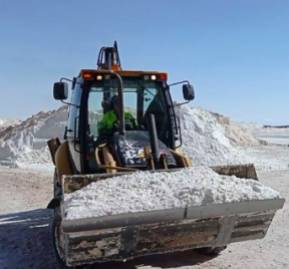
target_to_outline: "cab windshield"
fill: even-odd
[[[161,82],[147,80],[136,78],[123,78],[123,97],[125,120],[125,130],[146,130],[147,128],[149,114],[151,113],[155,114],[157,126],[161,124],[165,126],[167,115],[165,101],[163,94]],[[119,118],[118,109],[121,103],[117,103],[118,95],[118,90],[116,81],[111,79],[107,80],[104,79],[93,84],[89,89],[88,108],[88,114],[89,134],[92,139],[95,140],[103,134],[107,135],[116,130],[117,122]]]

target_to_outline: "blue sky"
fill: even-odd
[[[59,105],[52,97],[52,84],[62,76],[71,77],[77,75],[81,68],[94,68],[99,48],[104,45],[111,45],[114,40],[118,40],[123,67],[129,69],[168,70],[170,82],[187,79],[193,83],[197,95],[193,106],[202,106],[208,109],[225,114],[239,120],[279,124],[288,123],[289,113],[289,1],[211,1],[207,0],[167,1],[163,0],[155,1],[150,0],[142,1],[92,1],[57,0],[44,1],[30,0],[24,1],[0,0],[0,117],[24,118],[39,111],[58,107]]]

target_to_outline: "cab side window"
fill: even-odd
[[[74,105],[70,105],[69,108],[69,113],[67,129],[67,138],[70,139],[74,139],[74,138],[78,139],[79,137],[79,117],[80,107],[79,109],[81,99],[81,95],[82,91],[81,87],[77,84],[73,90],[72,89],[71,103]]]
[[[103,96],[103,92],[101,88],[93,87],[92,86],[90,93],[89,92],[88,107],[88,120],[90,135],[92,139],[96,141],[99,134],[98,129],[99,122],[100,122],[103,117],[103,111],[102,104]]]

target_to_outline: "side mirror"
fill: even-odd
[[[195,95],[194,90],[192,85],[188,83],[189,84],[184,84],[183,87],[183,96],[185,100],[190,101],[194,99],[195,97]]]
[[[54,82],[53,93],[54,99],[59,100],[66,100],[68,96],[68,84],[65,82],[56,82],[55,84]]]

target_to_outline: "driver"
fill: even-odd
[[[112,135],[114,131],[116,131],[118,127],[121,109],[120,108],[121,104],[120,103],[120,99],[118,95],[114,95],[108,102],[103,101],[102,106],[103,106],[104,114],[102,119],[98,124],[98,130],[100,135]],[[130,112],[126,112],[124,113],[125,119],[125,125],[126,129],[136,129],[137,127],[136,121],[132,114]]]

